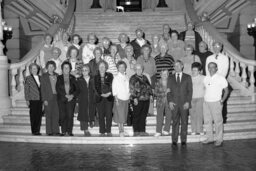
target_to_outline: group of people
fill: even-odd
[[[75,110],[79,113],[77,118],[80,122],[80,126],[86,136],[90,136],[89,127],[94,127],[96,119],[98,120],[100,136],[111,136],[112,120],[118,124],[120,136],[125,136],[124,126],[127,122],[128,113],[131,113],[134,136],[146,136],[146,120],[148,113],[153,113],[153,102],[156,101],[157,114],[156,119],[156,131],[155,136],[170,135],[170,128],[172,124],[172,140],[173,146],[177,146],[180,123],[181,125],[181,144],[186,146],[187,138],[188,116],[191,116],[191,126],[193,135],[199,134],[203,135],[203,122],[205,126],[207,139],[203,143],[208,144],[214,142],[212,124],[214,120],[217,137],[215,145],[221,147],[223,140],[222,102],[226,100],[228,92],[226,78],[229,65],[228,58],[220,52],[224,46],[219,42],[215,42],[213,46],[213,53],[207,49],[207,44],[203,42],[200,36],[194,29],[192,24],[188,23],[187,30],[180,33],[170,28],[168,24],[164,24],[162,34],[152,36],[152,41],[146,40],[143,30],[138,28],[135,32],[136,37],[132,42],[124,32],[118,36],[119,44],[113,44],[109,38],[103,37],[100,43],[95,34],[89,34],[86,43],[81,44],[82,38],[77,34],[73,34],[70,43],[68,33],[63,33],[60,40],[47,34],[44,39],[45,43],[40,52],[38,64],[32,63],[29,68],[31,75],[25,78],[25,98],[30,109],[31,130],[33,135],[41,135],[40,131],[41,119],[44,111],[46,119],[46,135],[66,135],[73,136],[73,121]]]

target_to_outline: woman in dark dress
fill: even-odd
[[[113,99],[114,100],[112,93],[112,87],[113,75],[110,73],[105,71],[109,68],[108,67],[107,63],[104,61],[100,61],[98,65],[99,68],[98,73],[94,78],[95,83],[95,87],[96,93],[95,91],[96,98],[95,96],[97,111],[99,116],[99,120],[100,132],[101,136],[105,136],[105,133],[107,133],[107,136],[112,136],[111,132],[112,118]]]
[[[70,72],[72,68],[70,63],[66,61],[64,61],[61,66],[62,70],[62,75],[58,76],[57,79],[56,87],[60,116],[60,124],[62,133],[61,135],[63,136],[67,134],[70,136],[73,136],[73,124],[74,110],[76,101],[77,91],[77,85],[76,80],[74,76],[70,74]]]
[[[85,137],[86,136],[90,136],[91,135],[88,129],[88,123],[90,123],[90,125],[91,129],[94,125],[95,118],[96,106],[94,98],[95,93],[94,88],[94,81],[93,77],[90,76],[90,68],[88,64],[86,64],[82,66],[82,76],[77,80],[78,92],[78,104],[79,108],[78,115],[78,119],[80,122],[80,127],[82,131],[83,129]]]

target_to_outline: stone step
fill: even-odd
[[[224,131],[239,130],[243,130],[256,129],[256,120],[252,120],[252,121],[230,122],[224,124]],[[5,133],[31,133],[31,128],[29,124],[5,124],[3,125],[4,124],[0,125],[0,132]],[[147,125],[146,128],[146,132],[150,134],[154,134],[156,131],[156,125]],[[84,132],[80,130],[80,126],[77,124],[75,124],[73,128],[73,133],[76,135],[82,135],[83,133]],[[99,128],[100,127],[96,126],[93,128],[89,128],[90,133],[95,135],[99,134]],[[131,135],[133,134],[133,130],[131,126],[125,126],[124,128],[125,132],[129,135]],[[114,134],[118,134],[119,132],[118,126],[116,124],[112,126],[111,131]],[[45,134],[45,132],[46,128],[44,124],[41,127],[41,133]],[[188,125],[188,133],[191,133],[191,125]]]
[[[256,120],[256,112],[246,112],[240,113],[236,112],[238,113],[228,114],[227,117],[227,121],[239,121],[248,120],[246,121],[252,120]],[[7,115],[3,116],[4,123],[10,124],[8,123],[17,124],[26,124],[30,123],[29,115]],[[147,119],[147,124],[156,124],[156,117],[154,116],[148,116]],[[74,119],[74,123],[76,124],[80,124],[75,115]],[[46,123],[45,122],[45,117],[43,117],[42,120],[42,124]],[[190,120],[189,118],[189,122],[190,124]],[[114,121],[113,124],[115,124]]]
[[[245,112],[254,111],[255,113],[256,109],[256,104],[254,103],[249,103],[244,104],[229,104],[227,107],[227,109],[228,113],[237,112]]]
[[[113,137],[104,137],[94,136],[90,137],[76,136],[72,137],[46,136],[32,136],[31,134],[5,133],[1,133],[0,136],[0,141],[13,142],[39,143],[66,144],[126,144],[132,146],[135,144],[167,144],[171,143],[171,136],[165,136],[155,137],[151,136],[141,137],[118,137],[120,136],[114,134]],[[256,138],[256,129],[250,129],[252,130],[234,131],[226,131],[224,134],[224,140],[251,139]],[[188,143],[193,142],[200,142],[204,140],[205,138],[204,136],[194,135],[188,135],[187,140]]]

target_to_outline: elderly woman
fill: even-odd
[[[68,55],[67,53],[69,63],[70,63],[72,67],[71,72],[71,74],[77,78],[81,76],[82,75],[81,70],[81,68],[83,64],[82,60],[78,58],[78,56],[79,50],[75,47],[71,47],[69,53]]]
[[[168,55],[169,53],[173,57],[175,61],[180,59],[180,58],[184,56],[185,52],[184,51],[185,43],[181,40],[178,39],[178,35],[179,35],[177,31],[172,31],[171,34],[171,41],[168,42]]]
[[[113,43],[110,47],[110,55],[114,60],[115,64],[119,63],[117,62],[121,60],[121,58],[119,54],[118,47],[118,45],[114,44]],[[123,57],[122,59],[124,59]]]
[[[54,58],[50,59],[50,61],[54,61],[56,65],[56,67],[55,72],[60,75],[62,73],[61,68],[62,61],[61,61],[59,57],[61,53],[61,50],[59,48],[55,47],[54,47],[52,51],[53,57]]]
[[[102,46],[101,44],[102,48],[104,57],[106,55],[110,55],[110,47],[112,43],[110,39],[107,37],[103,37],[102,40]]]
[[[107,61],[108,67],[107,73],[108,72],[109,72],[113,74],[113,76],[117,75],[117,71],[118,73],[115,61],[115,56],[108,55],[104,55],[101,57],[106,63]],[[116,45],[111,45],[110,49],[111,53],[112,55],[113,53],[113,49],[116,48]]]
[[[80,121],[80,127],[82,131],[83,129],[85,137],[86,136],[90,136],[91,135],[88,129],[89,124],[87,123],[90,123],[90,127],[94,127],[96,109],[95,100],[94,96],[95,96],[94,82],[94,78],[90,75],[90,68],[88,64],[84,64],[82,67],[82,76],[77,80],[78,94],[78,104],[79,108],[78,115],[77,119]]]
[[[183,72],[190,75],[192,74],[191,71],[191,67],[192,63],[197,62],[201,63],[200,58],[196,55],[193,54],[193,46],[189,44],[188,44],[185,49],[185,56],[180,59],[183,63],[184,65]]]
[[[70,136],[73,136],[73,124],[74,110],[76,101],[77,91],[77,87],[76,80],[74,76],[70,74],[72,68],[71,64],[67,61],[64,61],[61,66],[62,71],[62,75],[59,75],[57,78],[56,89],[60,115],[60,124],[62,133],[61,135],[63,136],[67,134]]]
[[[199,44],[202,40],[202,39],[199,33],[194,30],[194,25],[190,22],[188,22],[187,25],[187,30],[180,33],[180,39],[184,41],[187,45],[189,44],[193,46],[193,50],[194,49],[197,51],[199,51]]]
[[[105,136],[105,133],[107,133],[107,136],[112,136],[111,132],[112,120],[113,97],[112,92],[112,86],[113,76],[110,72],[106,72],[108,68],[108,64],[104,61],[100,61],[98,65],[99,70],[98,74],[95,75],[94,80],[95,82],[96,106],[99,117],[99,124],[100,128],[99,133],[100,131],[101,136]]]
[[[119,54],[121,58],[121,59],[126,58],[125,50],[125,46],[126,48],[128,41],[129,43],[129,37],[124,33],[120,33],[118,39],[120,43],[120,44],[117,45],[117,47]]]
[[[142,29],[136,29],[135,34],[136,34],[136,38],[132,41],[131,42],[130,44],[133,46],[134,52],[134,57],[137,61],[137,59],[141,54],[141,50],[144,45],[150,45],[149,41],[145,39],[144,38],[144,31],[143,33]]]
[[[103,53],[101,48],[100,47],[96,47],[93,52],[94,57],[89,63],[89,64],[91,71],[91,75],[94,76],[98,74],[98,65],[100,61],[101,63],[102,59],[102,55]]]
[[[195,56],[196,55],[199,57],[202,64],[202,74],[205,75],[206,75],[206,72],[205,67],[207,58],[213,54],[212,52],[208,50],[208,44],[207,46],[206,42],[202,41],[199,43],[199,49],[198,53],[196,50]]]
[[[155,86],[155,89],[154,94],[156,98],[157,116],[156,118],[157,120],[156,134],[155,135],[156,137],[162,135],[169,135],[171,122],[171,112],[167,99],[167,94],[170,90],[167,87],[168,83],[169,71],[168,69],[163,69],[161,72],[161,77],[157,82]],[[165,115],[165,121],[163,133],[162,130],[164,118],[164,113]]]
[[[148,112],[149,108],[150,98],[152,95],[152,91],[149,80],[148,79],[144,74],[143,76],[143,66],[140,64],[136,64],[135,70],[136,74],[131,77],[129,82],[130,92],[131,94],[130,99],[132,100],[133,108],[133,123],[134,136],[145,136],[149,135],[147,134],[145,129],[146,125],[146,119]]]
[[[53,48],[52,43],[53,39],[52,35],[48,34],[47,33],[44,37],[44,42],[45,42],[44,46],[40,49],[39,60],[40,60],[40,64],[41,68],[45,70],[45,66],[48,61],[52,58],[52,50]]]
[[[154,58],[151,57],[151,52],[152,50],[150,46],[148,45],[144,45],[141,50],[141,56],[139,56],[138,60],[137,58],[137,63],[142,65],[144,68],[144,73],[148,74],[150,77],[151,78],[155,75],[156,71],[156,67]]]
[[[128,110],[129,96],[130,98],[129,87],[129,79],[127,75],[125,73],[127,67],[125,62],[123,61],[119,61],[117,65],[118,69],[118,73],[114,78],[112,85],[112,90],[114,98],[115,96],[115,101],[113,109],[114,116],[113,117],[114,122],[118,123],[120,136],[123,137],[124,135],[124,123],[126,123],[127,119]]]
[[[72,34],[71,41],[71,46],[69,47],[66,56],[67,54],[67,58],[71,56],[68,55],[70,54],[70,50],[73,48],[76,48],[78,51],[80,48],[80,44],[82,40],[83,39],[79,36],[81,35],[75,34],[73,36]]]
[[[126,70],[126,75],[128,76],[129,80],[131,76],[135,74],[135,70],[136,60],[134,59],[134,55],[133,48],[129,43],[125,48],[126,57],[128,58],[124,58],[121,60],[125,62],[127,67]]]
[[[166,43],[162,43],[158,46],[160,46],[160,54],[155,57],[156,73],[156,78],[157,80],[160,79],[161,75],[161,72],[164,70],[168,70],[169,74],[173,74],[172,73],[174,70],[174,60],[172,56],[167,53],[168,49],[168,47]]]
[[[155,58],[156,56],[160,54],[160,49],[159,45],[160,41],[160,35],[156,34],[155,33],[152,37],[152,41],[151,48],[152,48],[151,57]]]
[[[160,39],[160,42],[163,43],[167,43],[167,45],[170,40],[171,42],[171,38],[170,34],[172,30],[171,29],[169,25],[167,24],[163,24],[162,29],[163,29],[163,33]]]
[[[29,70],[31,75],[27,76],[25,80],[25,98],[27,105],[29,108],[30,120],[31,126],[31,130],[33,135],[41,135],[40,130],[42,114],[42,104],[40,90],[41,87],[40,76],[38,75],[40,68],[37,64],[33,63],[31,65],[30,63]]]
[[[62,62],[66,60],[67,59],[66,54],[67,56],[68,49],[71,45],[71,43],[69,41],[69,34],[66,32],[64,32],[62,36],[62,39],[61,40],[56,42],[54,45],[54,47],[58,47],[61,51],[61,53],[59,57],[59,58],[61,61]]]
[[[91,33],[87,36],[87,39],[88,43],[85,43],[82,47],[81,45],[80,52],[81,56],[82,54],[82,58],[83,64],[86,64],[90,62],[90,60],[94,59],[94,49],[96,48],[96,44],[98,40],[98,39],[95,34]]]
[[[41,92],[42,100],[44,105],[46,122],[46,134],[50,136],[53,135],[59,135],[59,112],[57,100],[57,96],[56,85],[58,73],[55,73],[56,65],[54,61],[48,61],[46,65],[47,73],[44,73],[41,78]]]

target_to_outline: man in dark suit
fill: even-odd
[[[192,93],[192,81],[191,76],[188,75],[182,72],[184,66],[183,65],[182,61],[178,60],[177,59],[174,66],[175,72],[176,73],[171,76],[170,75],[168,87],[170,91],[167,95],[167,99],[169,103],[170,108],[172,112],[173,119],[172,130],[172,146],[175,147],[177,146],[178,137],[179,133],[179,128],[180,122],[181,120],[181,142],[182,146],[186,146],[187,136],[188,116],[188,112],[191,105]]]

